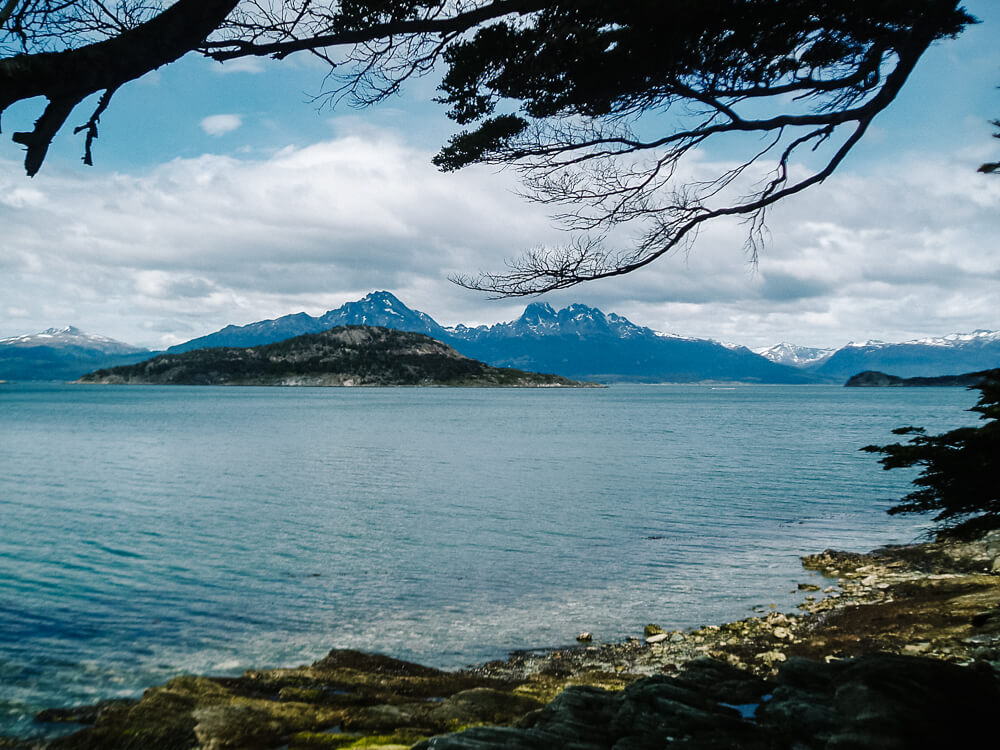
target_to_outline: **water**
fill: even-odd
[[[922,528],[915,518],[888,518],[883,511],[906,490],[913,473],[885,472],[859,446],[892,441],[891,428],[912,423],[938,430],[974,422],[974,394],[961,389],[849,389],[825,386],[620,386],[597,390],[292,389],[0,385],[0,735],[48,732],[30,720],[38,709],[133,694],[182,672],[236,674],[247,668],[310,663],[334,647],[373,650],[447,669],[503,656],[512,648],[566,645],[582,630],[608,642],[639,633],[647,621],[680,628],[740,618],[772,603],[790,610],[800,599],[794,584],[810,579],[797,557],[829,547],[864,550],[885,542],[912,540]]]

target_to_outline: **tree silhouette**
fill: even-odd
[[[979,384],[971,387],[981,392],[977,404],[969,410],[978,412],[985,423],[978,427],[964,427],[937,435],[927,435],[923,428],[905,427],[892,430],[895,435],[912,435],[908,443],[863,447],[864,451],[884,454],[880,462],[886,470],[903,467],[922,466],[923,470],[913,483],[919,488],[904,497],[889,513],[936,513],[933,520],[941,522],[941,535],[966,536],[990,529],[1000,528],[1000,485],[996,482],[1000,467],[1000,368],[979,373],[983,379]]]
[[[506,296],[531,294],[636,270],[692,240],[704,223],[731,215],[747,221],[748,251],[757,253],[769,207],[829,177],[905,84],[922,54],[937,40],[954,36],[973,20],[955,0],[527,0],[177,0],[169,4],[152,0],[0,0],[0,114],[15,102],[43,95],[49,101],[31,131],[13,133],[13,141],[26,146],[25,169],[32,176],[41,166],[53,137],[64,127],[74,107],[92,94],[101,94],[93,111],[74,131],[84,134],[84,161],[89,165],[100,119],[120,86],[193,50],[220,61],[259,55],[280,59],[296,53],[314,54],[332,67],[320,100],[369,105],[396,94],[410,78],[443,71],[440,100],[462,128],[434,159],[446,171],[474,163],[511,165],[521,172],[528,197],[552,206],[563,227],[580,233],[565,247],[529,253],[503,273],[456,279],[460,284]],[[705,163],[703,147],[720,141],[743,154],[723,164]],[[618,250],[607,238],[623,224],[634,228],[637,240]]]
[[[995,174],[1000,173],[1000,162],[988,162],[980,166],[978,170],[979,172],[987,174]],[[1000,128],[1000,120],[995,120],[991,122],[995,127]],[[992,136],[999,139],[1000,139],[1000,130]]]

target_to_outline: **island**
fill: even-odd
[[[918,377],[904,378],[876,371],[867,370],[854,375],[845,383],[845,387],[974,387],[984,380],[988,371],[984,371],[955,375],[948,375],[932,377]]]
[[[83,376],[75,382],[97,384],[159,385],[324,386],[421,386],[482,387],[594,387],[598,384],[575,381],[557,375],[494,367],[464,356],[445,344],[422,334],[384,328],[352,325],[337,327],[318,333],[303,335],[266,345],[243,348],[222,347],[201,349],[177,354],[164,354],[136,364],[102,369]]]

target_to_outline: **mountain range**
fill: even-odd
[[[879,371],[903,378],[954,375],[1000,367],[1000,331],[977,330],[971,333],[893,343],[874,341],[862,343],[851,343],[833,352],[830,356],[806,365],[805,370],[822,377],[839,381],[866,370]]]
[[[427,314],[408,307],[389,292],[374,292],[317,317],[300,313],[238,326],[230,326],[167,349],[170,354],[210,347],[240,347],[257,346],[347,325],[378,326],[428,335],[455,348],[461,354],[494,366],[560,374],[575,379],[602,382],[674,382],[725,381],[772,383],[842,382],[863,370],[878,370],[902,377],[930,377],[1000,367],[1000,331],[982,331],[894,344],[883,342],[851,343],[839,349],[824,349],[784,343],[754,350],[710,340],[662,334],[617,315],[576,303],[557,311],[546,303],[530,303],[518,319],[489,326],[442,326]],[[73,380],[92,370],[138,362],[156,353],[99,336],[89,335],[71,327],[0,340],[0,380]]]
[[[728,347],[714,341],[662,335],[619,316],[577,304],[556,311],[546,303],[531,303],[517,320],[488,326],[443,327],[426,314],[409,308],[390,292],[374,292],[315,318],[304,313],[238,326],[232,326],[168,349],[172,353],[208,347],[256,346],[307,333],[312,333],[343,325],[371,325],[422,333],[448,344],[463,355],[499,367],[560,374],[573,379],[602,382],[691,382],[709,380],[773,383],[817,382],[813,375],[770,361],[743,347]]]

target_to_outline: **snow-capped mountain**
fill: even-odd
[[[474,341],[482,338],[525,337],[538,337],[556,335],[574,335],[581,338],[592,336],[612,336],[622,338],[642,337],[656,334],[652,330],[635,324],[625,318],[614,313],[606,314],[598,309],[575,303],[556,312],[548,303],[529,303],[518,320],[473,328],[458,326],[446,329],[449,335],[466,340]]]
[[[871,341],[859,344],[853,342],[838,350],[829,358],[811,370],[825,377],[845,378],[866,370],[874,370],[901,377],[930,377],[965,373],[1000,367],[1000,332],[980,329],[971,333],[959,333],[898,343]]]
[[[317,333],[336,326],[351,325],[381,326],[398,330],[422,333],[440,339],[447,331],[426,314],[410,309],[389,292],[378,291],[369,294],[360,300],[347,303],[318,317],[311,316],[303,312],[240,326],[230,325],[214,333],[170,347],[167,352],[176,353],[211,347],[245,347],[262,345],[309,333]]]
[[[873,340],[862,343],[851,342],[845,347],[875,349],[893,346],[912,345],[918,345],[951,348],[953,349],[985,346],[1000,341],[1000,331],[994,331],[983,329],[978,329],[970,333],[955,333],[939,337],[932,337],[917,339],[899,343],[895,343]]]
[[[336,326],[353,325],[380,326],[400,330],[422,333],[438,339],[446,330],[425,313],[409,308],[391,293],[384,291],[376,291],[367,295],[359,301],[346,303],[336,310],[330,311],[317,319],[323,330]]]
[[[73,380],[90,371],[120,364],[129,364],[140,361],[152,355],[149,350],[131,345],[103,336],[88,334],[71,325],[60,329],[52,328],[36,333],[0,339],[0,380]]]
[[[752,351],[774,362],[795,367],[804,367],[808,365],[816,364],[830,357],[837,350],[832,348],[820,348],[801,346],[783,342],[773,346],[753,348]]]
[[[622,316],[577,303],[557,311],[545,303],[530,303],[518,319],[489,326],[470,327],[462,325],[445,328],[424,313],[409,308],[389,292],[375,292],[356,302],[350,302],[317,318],[301,313],[239,327],[233,326],[171,348],[171,353],[218,346],[256,346],[341,325],[371,325],[423,333],[449,344],[464,355],[497,366],[558,374],[586,380],[642,382],[720,380],[781,383],[814,381],[814,376],[771,362],[741,347],[731,349],[713,341],[660,335],[651,329],[637,325]]]
[[[970,333],[955,333],[944,336],[923,338],[898,343],[873,340],[860,343],[852,342],[838,349],[823,349],[784,343],[753,350],[772,361],[800,368],[830,380],[841,380],[866,370],[880,371],[900,377],[933,377],[959,374],[1000,367],[1000,331],[979,329]]]
[[[107,354],[128,354],[149,351],[145,349],[128,344],[103,336],[85,333],[74,326],[70,325],[59,329],[52,328],[36,333],[0,339],[0,347],[6,346],[17,347],[36,347],[43,346],[57,348],[75,347]]]

